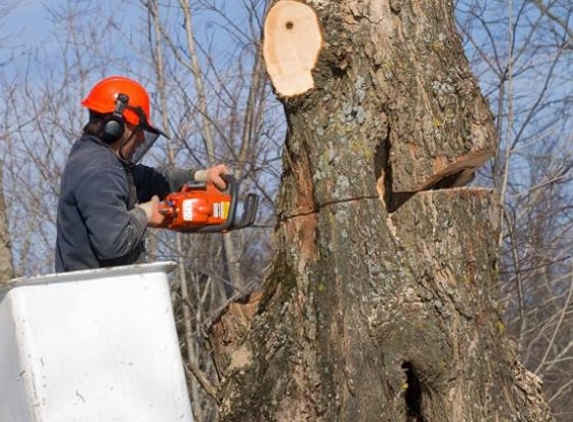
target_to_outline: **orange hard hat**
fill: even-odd
[[[122,115],[126,122],[135,125],[142,125],[149,129],[160,134],[164,133],[152,126],[150,116],[150,101],[148,92],[141,84],[136,81],[126,77],[120,76],[110,76],[99,81],[82,101],[82,105],[91,111],[102,114],[113,113],[116,109],[116,102],[119,95],[122,94],[128,96],[127,107],[123,110]]]

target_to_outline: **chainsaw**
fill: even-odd
[[[248,194],[243,204],[243,212],[240,219],[236,218],[238,206],[239,182],[232,175],[224,175],[227,186],[223,191],[211,183],[196,181],[186,183],[179,191],[168,194],[159,205],[159,211],[165,218],[165,228],[180,232],[196,232],[203,233],[226,232],[232,230],[241,229],[252,225],[255,219],[258,205],[258,196],[252,193]]]

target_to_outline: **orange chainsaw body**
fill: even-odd
[[[223,193],[211,184],[207,184],[194,186],[187,183],[180,191],[169,194],[160,205],[159,212],[166,217],[168,229],[176,230],[199,227],[210,225],[219,225],[224,224],[228,217],[231,200],[231,195]]]
[[[244,205],[244,213],[241,221],[236,221],[235,215],[237,208],[238,183],[233,176],[225,176],[228,187],[227,191],[222,191],[212,184],[203,182],[187,182],[180,191],[168,194],[159,205],[159,212],[165,216],[165,228],[172,230],[184,232],[225,232],[229,230],[244,228],[252,224],[254,220],[258,203],[258,197],[252,193],[248,195]]]

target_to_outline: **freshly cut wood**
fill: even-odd
[[[311,72],[317,61],[322,43],[322,35],[316,14],[311,7],[297,1],[283,0],[271,8],[266,19],[264,29],[264,36],[263,53],[268,73],[278,95],[288,97],[302,94],[314,87],[314,81]]]

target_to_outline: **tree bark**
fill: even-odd
[[[317,26],[307,25],[306,31],[320,31],[319,57],[311,66],[312,83],[288,89],[292,75],[280,80],[284,72],[269,72],[277,94],[284,104],[288,127],[284,152],[282,181],[277,201],[276,253],[267,277],[263,297],[253,296],[227,310],[212,327],[212,343],[221,380],[221,421],[422,421],[426,422],[493,421],[551,421],[539,379],[522,367],[505,335],[497,304],[497,235],[500,224],[496,191],[464,188],[474,169],[491,157],[497,145],[492,116],[471,73],[455,28],[451,1],[364,0],[346,1],[320,0],[301,2],[280,0],[269,11],[281,11],[265,29],[265,43],[278,31],[295,31],[302,8],[316,15]],[[297,46],[297,39],[267,47],[266,62],[281,65],[280,45]],[[282,65],[287,66],[294,56],[289,53]]]

